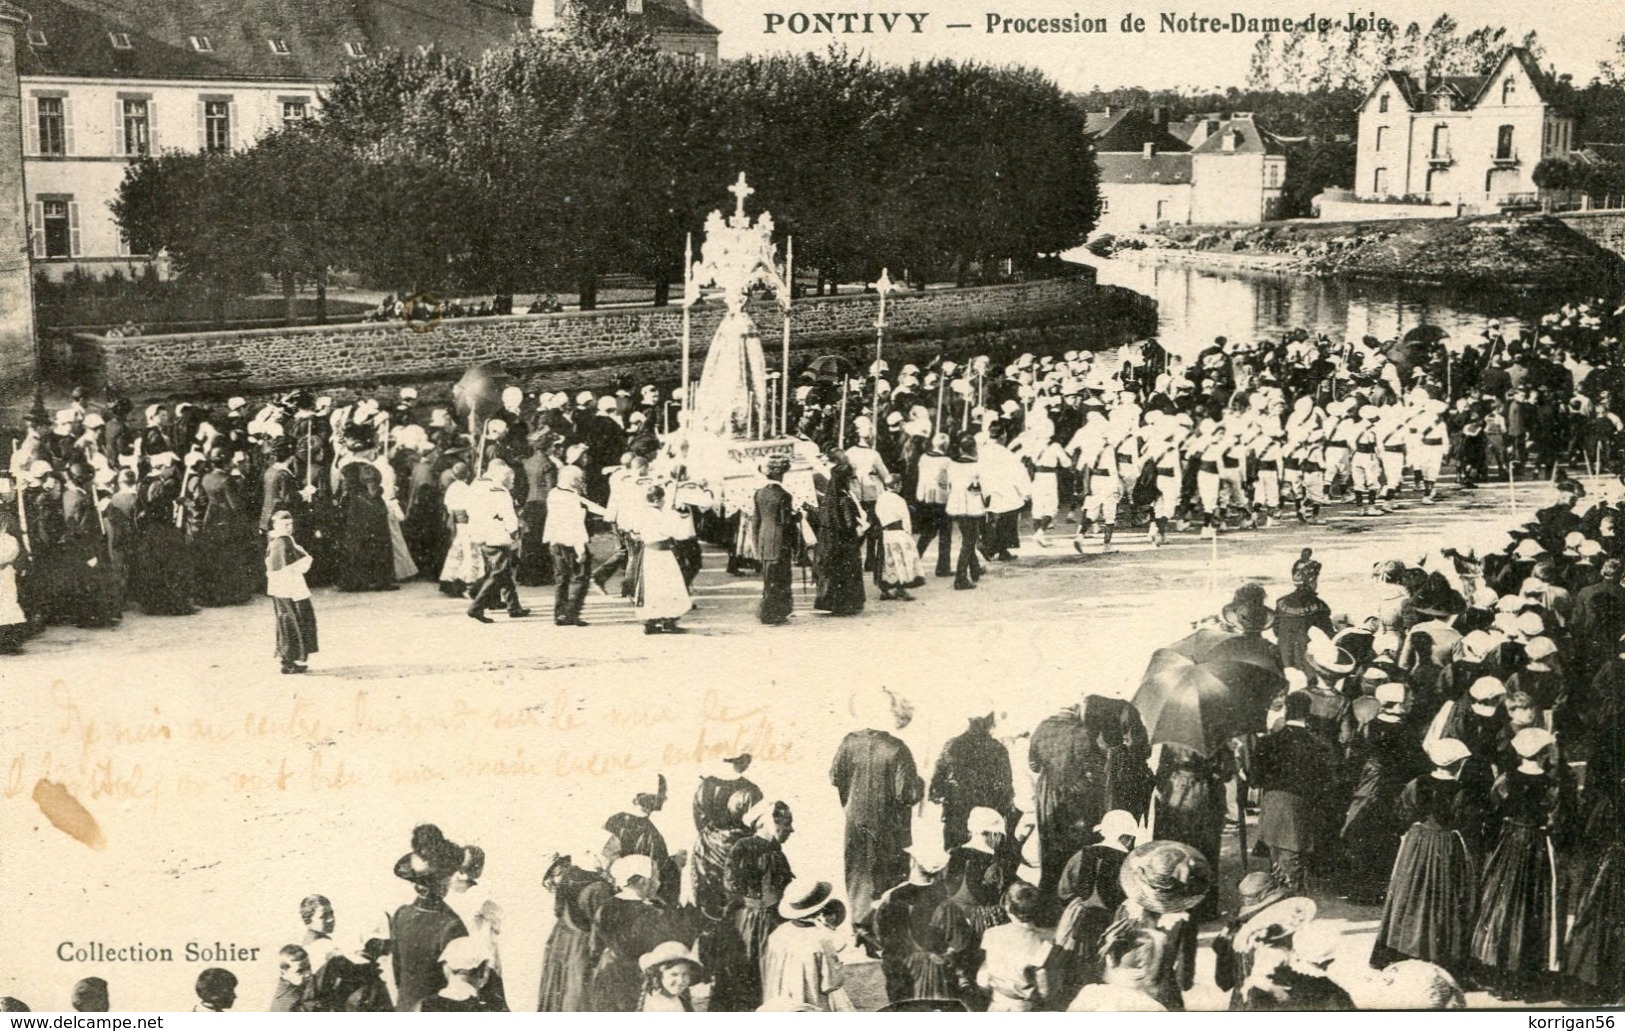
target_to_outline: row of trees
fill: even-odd
[[[1324,32],[1266,33],[1257,40],[1251,60],[1247,84],[1250,89],[1302,93],[1351,90],[1364,95],[1386,69],[1400,69],[1420,77],[1488,75],[1495,60],[1506,47],[1514,44],[1528,48],[1538,60],[1545,54],[1536,32],[1517,39],[1501,26],[1464,27],[1447,13],[1425,28],[1415,21],[1395,30],[1353,29],[1341,23]]]
[[[712,65],[672,59],[625,30],[626,19],[601,19],[560,35],[525,34],[473,64],[444,54],[387,54],[354,66],[328,91],[319,122],[270,135],[246,151],[227,155],[167,154],[139,163],[127,176],[114,211],[134,245],[167,249],[179,268],[232,292],[260,273],[322,285],[330,268],[354,269],[369,281],[450,293],[574,288],[588,307],[604,272],[632,272],[656,281],[660,298],[681,278],[682,241],[713,208],[733,206],[724,189],[743,170],[757,190],[752,209],[770,208],[782,233],[794,233],[797,265],[847,279],[906,268],[915,279],[964,275],[972,265],[1063,250],[1080,244],[1096,222],[1097,176],[1080,109],[1043,75],[1022,69],[939,61],[889,68],[836,49],[825,55],[759,58]]]

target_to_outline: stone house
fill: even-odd
[[[1281,192],[1288,162],[1279,140],[1257,125],[1251,113],[1207,114],[1171,122],[1163,108],[1090,113],[1087,126],[1095,141],[1102,203],[1099,231],[1124,232],[1158,224],[1255,223],[1279,217]]]
[[[109,208],[128,166],[139,157],[168,150],[231,150],[248,146],[265,132],[310,116],[320,104],[322,89],[349,64],[385,50],[439,50],[473,58],[524,30],[553,28],[563,0],[438,0],[408,9],[380,0],[18,0],[29,20],[17,34],[29,248],[36,265],[57,279],[73,268],[135,267],[147,259],[130,253]],[[628,17],[643,17],[661,48],[699,60],[716,61],[718,31],[683,0],[626,0]]]
[[[1500,56],[1490,74],[1483,76],[1422,78],[1391,68],[1378,80],[1359,109],[1355,193],[1359,199],[1380,201],[1410,198],[1427,203],[1457,205],[1471,210],[1537,201],[1533,169],[1544,158],[1566,158],[1576,147],[1574,116],[1560,103],[1553,76],[1540,68],[1526,48],[1511,47]]]

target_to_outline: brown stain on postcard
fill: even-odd
[[[103,850],[108,842],[92,814],[74,797],[64,785],[42,778],[36,784],[32,793],[32,798],[52,825],[92,849]]]

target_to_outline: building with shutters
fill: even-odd
[[[133,267],[147,260],[131,253],[109,209],[129,164],[143,155],[173,150],[227,151],[243,147],[273,129],[310,116],[320,104],[321,90],[350,63],[386,50],[437,49],[472,58],[528,29],[551,30],[566,0],[283,0],[17,0],[29,21],[16,35],[22,114],[27,225],[35,264],[55,279],[75,268]],[[627,0],[627,16],[642,18],[662,49],[698,60],[716,61],[718,31],[706,21],[696,0]]]
[[[1567,158],[1576,146],[1574,118],[1561,102],[1556,82],[1523,47],[1513,47],[1501,54],[1490,74],[1484,76],[1420,78],[1392,68],[1379,79],[1360,108],[1354,193],[1359,200],[1388,201],[1403,199],[1476,210],[1536,202],[1539,192],[1533,180],[1533,169],[1544,157]]]
[[[1104,232],[1129,232],[1161,224],[1255,223],[1278,217],[1287,164],[1284,148],[1247,113],[1207,114],[1170,122],[1165,108],[1111,110],[1087,115],[1087,127],[1095,144],[1102,207],[1097,229]]]

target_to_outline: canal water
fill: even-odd
[[[1097,268],[1098,282],[1126,287],[1157,300],[1161,342],[1173,353],[1192,357],[1217,336],[1251,340],[1278,339],[1290,329],[1302,328],[1338,341],[1373,336],[1387,341],[1422,323],[1436,324],[1450,334],[1456,347],[1477,341],[1490,319],[1498,319],[1507,334],[1575,297],[1535,292],[1464,290],[1400,282],[1325,278],[1262,271],[1217,269],[1179,263],[1158,264],[1141,256],[1105,260],[1081,250],[1065,257]]]

